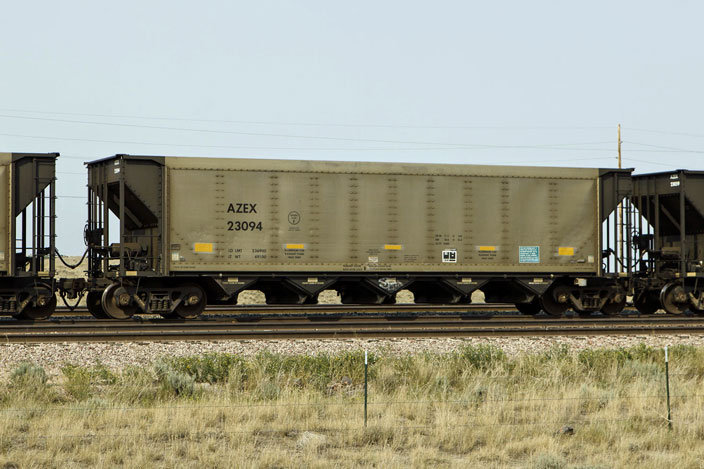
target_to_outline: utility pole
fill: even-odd
[[[620,169],[622,168],[621,157],[621,127],[619,123],[618,126],[617,130],[618,148],[618,168]]]
[[[616,225],[617,229],[617,257],[615,265],[621,273],[623,266],[619,263],[622,258],[623,248],[622,244],[623,242],[623,207],[619,199],[617,210],[617,221]],[[618,169],[622,169],[621,152],[621,127],[618,123],[617,132],[618,165]],[[619,181],[617,177],[615,181]],[[617,198],[619,195],[617,191]]]

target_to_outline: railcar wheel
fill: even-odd
[[[621,300],[617,302],[608,302],[601,308],[601,312],[605,315],[610,316],[614,316],[618,315],[622,312],[625,307],[626,303],[626,297],[624,293]]]
[[[553,295],[553,289],[550,289],[541,296],[540,301],[541,308],[547,315],[555,317],[563,315],[569,309],[569,304],[567,301],[563,302],[558,302]],[[558,286],[554,290],[554,294],[558,297],[565,296],[566,299],[568,292],[566,288]]]
[[[704,301],[699,301],[699,307],[695,306],[695,301],[697,300],[690,300],[689,309],[692,313],[698,316],[704,316]],[[700,292],[693,292],[696,297],[700,297]]]
[[[123,320],[131,318],[136,311],[136,307],[131,302],[130,294],[120,285],[115,283],[108,286],[103,292],[101,300],[102,308],[108,317],[112,319]]]
[[[175,309],[173,315],[169,315],[172,317],[186,319],[190,319],[198,317],[205,309],[206,305],[206,293],[201,287],[196,284],[188,284],[183,287],[182,300]]]
[[[29,304],[19,313],[13,316],[16,318],[22,320],[42,320],[51,316],[55,310],[57,302],[55,294],[47,287],[39,287],[40,293],[37,294],[36,305]]]
[[[636,295],[636,297],[634,300],[634,304],[635,308],[639,311],[639,313],[648,315],[653,314],[662,307],[659,300],[646,292],[639,295],[641,296]]]
[[[686,294],[683,288],[679,285],[672,283],[665,286],[660,293],[660,301],[662,304],[664,310],[668,313],[678,315],[683,313],[687,310],[688,306]]]
[[[515,307],[521,314],[526,315],[535,315],[540,313],[541,309],[540,305],[539,300],[535,300],[529,303],[515,303]]]
[[[89,291],[86,296],[86,304],[88,309],[92,316],[98,319],[110,319],[110,318],[103,309],[101,302],[102,292],[96,291]]]

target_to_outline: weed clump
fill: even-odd
[[[337,354],[324,353],[311,356],[291,356],[262,352],[246,363],[246,376],[243,382],[245,389],[256,387],[256,383],[265,379],[288,386],[293,385],[298,388],[311,388],[320,392],[324,392],[331,382],[341,381],[345,376],[353,383],[362,383],[364,378],[364,352],[345,352]],[[373,366],[378,359],[371,353],[369,357],[371,379],[376,371]]]
[[[175,357],[166,359],[166,363],[175,371],[192,377],[197,383],[208,383],[212,384],[225,382],[233,370],[244,370],[244,360],[240,357],[236,355],[227,353],[206,353],[199,356]]]
[[[577,358],[578,362],[584,366],[589,371],[600,372],[613,367],[622,368],[626,363],[635,361],[645,363],[660,363],[664,362],[664,353],[662,350],[647,346],[643,344],[639,344],[638,346],[627,348],[620,347],[615,349],[589,349],[579,352]]]
[[[542,454],[536,458],[533,464],[533,469],[562,469],[566,467],[566,463],[564,459],[560,457],[552,455],[546,454]]]
[[[490,345],[481,345],[477,346],[465,346],[460,349],[457,354],[463,365],[470,367],[476,370],[486,371],[499,364],[505,363],[507,359],[505,352],[501,348]]]
[[[107,386],[107,392],[114,400],[131,404],[144,405],[152,405],[159,397],[159,380],[155,378],[155,374],[153,370],[144,367],[131,365],[124,368],[120,373],[116,375],[117,380],[115,386]]]
[[[10,376],[11,383],[18,386],[40,386],[42,387],[46,385],[48,380],[47,374],[43,368],[30,362],[22,362],[13,370]]]
[[[158,376],[162,376],[164,371],[159,368],[168,369],[193,378],[195,382],[213,384],[228,383],[237,391],[254,390],[266,399],[271,398],[272,392],[262,392],[262,386],[272,388],[267,383],[272,383],[279,387],[311,388],[322,392],[326,390],[331,383],[346,378],[357,384],[363,382],[364,358],[363,352],[351,352],[336,354],[325,353],[311,356],[290,356],[265,352],[261,352],[249,360],[235,354],[221,353],[208,353],[199,356],[169,357],[161,359],[156,367]],[[376,362],[376,358],[372,353],[369,357],[370,366]],[[374,376],[375,371],[372,367],[370,377]]]
[[[265,401],[270,401],[275,400],[280,397],[281,392],[281,388],[276,382],[267,379],[263,381],[259,384],[255,390],[258,400]]]
[[[171,371],[167,373],[163,382],[165,389],[172,392],[177,396],[182,396],[186,397],[193,396],[195,392],[195,379],[191,376],[177,372]]]
[[[62,372],[65,378],[64,388],[68,394],[78,400],[84,400],[90,397],[91,393],[90,380],[90,376],[87,370],[84,368],[73,365],[67,365],[62,368]]]
[[[155,365],[155,370],[157,378],[163,392],[167,395],[182,397],[191,397],[195,395],[196,387],[195,389],[196,378],[190,375],[173,369],[171,365],[168,361],[158,361]]]
[[[77,400],[85,400],[92,396],[93,386],[105,386],[117,383],[117,376],[105,366],[101,364],[91,367],[83,367],[70,364],[62,366],[61,371],[65,378],[64,387],[67,393]]]
[[[7,391],[2,393],[2,402],[7,402],[16,399],[22,401],[26,400],[33,401],[47,401],[52,402],[56,401],[58,397],[51,387],[48,382],[48,377],[45,371],[41,366],[28,362],[21,362],[10,374]]]

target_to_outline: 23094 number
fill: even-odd
[[[262,231],[262,222],[248,221],[228,221],[228,231]]]

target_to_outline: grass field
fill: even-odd
[[[573,352],[557,347],[546,353],[507,357],[499,348],[467,347],[450,354],[430,354],[402,357],[380,354],[370,357],[368,428],[363,428],[363,353],[291,357],[265,353],[246,359],[233,355],[217,354],[180,358],[162,358],[149,367],[129,367],[117,371],[100,366],[85,368],[66,364],[59,376],[48,376],[42,368],[29,362],[18,366],[0,385],[0,467],[239,467],[529,467],[533,468],[662,467],[702,467],[704,456],[704,422],[702,418],[704,350],[682,345],[671,349],[672,429],[667,429],[663,351],[641,346],[630,349]]]

